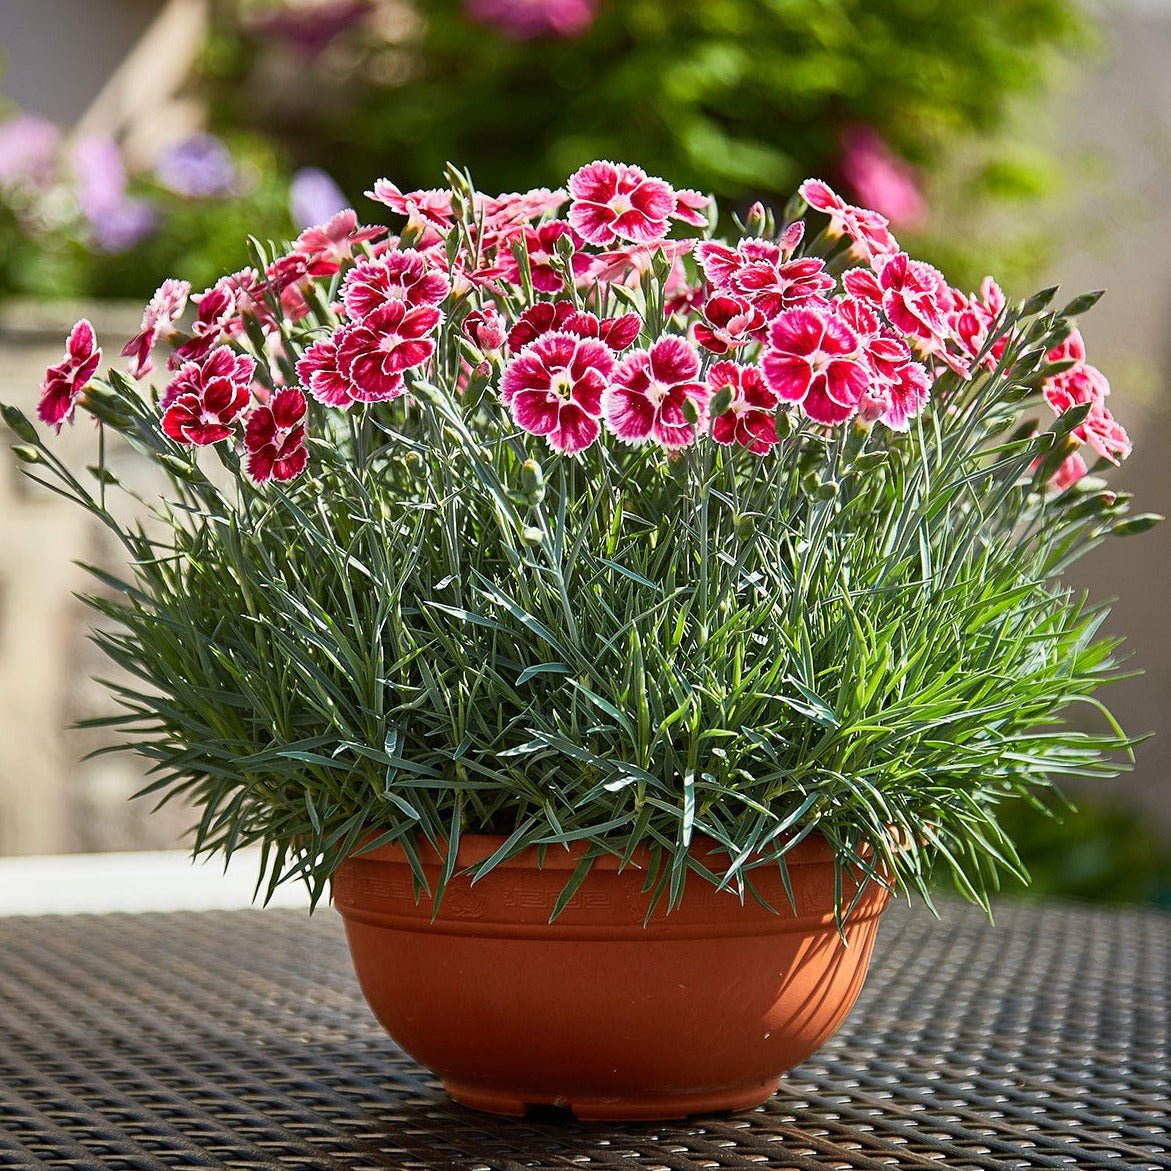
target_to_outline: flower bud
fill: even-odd
[[[723,385],[716,393],[709,404],[709,416],[713,419],[718,418],[727,412],[731,406],[734,394],[734,388],[730,385]]]
[[[534,459],[525,459],[522,469],[522,490],[526,502],[534,506],[538,505],[544,500],[546,489],[542,466]]]

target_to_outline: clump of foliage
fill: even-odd
[[[63,463],[34,423],[5,407],[29,474],[107,523],[128,550],[130,572],[90,603],[115,625],[95,637],[136,684],[112,686],[125,711],[111,720],[155,766],[149,793],[193,802],[197,853],[262,846],[264,890],[299,876],[319,899],[341,859],[364,843],[400,842],[414,863],[423,840],[447,852],[468,832],[500,835],[481,872],[523,848],[587,844],[567,896],[597,857],[651,851],[655,893],[673,902],[688,877],[751,892],[753,875],[811,833],[830,840],[840,865],[927,896],[940,873],[982,904],[1003,872],[1023,872],[1001,812],[1045,796],[1057,775],[1111,775],[1129,744],[1094,694],[1117,675],[1113,641],[1097,636],[1105,612],[1062,584],[1067,566],[1101,539],[1150,527],[1093,473],[1130,452],[1073,323],[1095,294],[1054,309],[1054,289],[1011,305],[991,280],[970,297],[900,249],[883,218],[808,180],[781,218],[759,206],[717,240],[713,205],[630,166],[595,161],[558,189],[489,198],[454,170],[447,189],[406,192],[384,180],[372,192],[401,225],[394,238],[344,212],[281,252],[254,241],[254,265],[203,292],[191,331],[177,331],[186,285],[167,282],[124,351],[141,377],[159,335],[174,347],[161,395],[113,371],[99,378],[97,339],[82,321],[42,386],[40,421],[58,427],[80,409],[99,423],[94,483]],[[121,524],[105,503],[118,482],[100,443],[110,428],[169,476],[171,490],[142,525]],[[724,850],[719,868],[692,848],[703,837]],[[1102,717],[1099,731],[1066,720],[1089,709]]]

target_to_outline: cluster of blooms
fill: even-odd
[[[334,411],[384,403],[409,393],[413,377],[429,377],[437,354],[459,347],[462,390],[476,378],[493,386],[515,425],[569,456],[585,451],[606,432],[620,442],[677,452],[705,438],[765,457],[779,441],[778,414],[793,410],[816,426],[908,429],[944,373],[961,380],[997,366],[1009,338],[995,333],[1005,297],[991,278],[971,297],[954,290],[936,269],[903,253],[882,215],[847,203],[820,180],[803,183],[800,196],[827,221],[807,248],[805,220],[788,223],[773,238],[747,237],[732,245],[694,234],[707,228],[708,199],[693,191],[678,191],[634,166],[598,161],[578,169],[563,191],[538,190],[496,197],[442,190],[405,192],[381,179],[369,196],[407,220],[401,236],[385,238],[386,228],[360,228],[351,209],[306,232],[262,273],[245,268],[191,298],[197,309],[189,332],[176,333],[190,290],[180,281],[166,281],[147,307],[140,333],[123,349],[137,378],[149,372],[151,350],[159,338],[178,341],[168,362],[173,375],[160,400],[162,430],[178,444],[204,446],[239,437],[248,473],[257,481],[290,479],[305,469],[308,399]],[[1080,402],[1093,405],[1072,439],[1117,462],[1130,443],[1103,403],[1110,389],[1075,333],[1048,356],[1060,368],[1043,389],[1057,414]],[[96,364],[92,330],[78,326],[64,361],[45,378],[41,417],[59,426],[71,413]],[[1087,470],[1076,450],[1058,472],[1058,486],[1068,486]],[[658,321],[630,309],[662,304]],[[681,239],[667,239],[676,223],[694,231]],[[246,353],[260,329],[267,347]],[[764,223],[764,209],[753,209],[748,221]]]

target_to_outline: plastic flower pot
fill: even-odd
[[[402,848],[390,845],[347,858],[334,877],[333,902],[342,915],[360,986],[375,1015],[399,1045],[440,1077],[449,1095],[466,1106],[519,1117],[531,1105],[567,1107],[581,1120],[659,1119],[754,1107],[773,1094],[783,1073],[813,1054],[839,1028],[862,988],[888,890],[875,881],[866,883],[840,935],[834,919],[834,858],[827,841],[806,838],[788,853],[792,906],[775,867],[752,870],[754,886],[773,911],[692,876],[676,909],[658,905],[647,920],[644,857],[620,871],[616,858],[600,858],[555,921],[549,917],[581,853],[550,848],[539,865],[535,849],[501,864],[476,883],[457,872],[490,856],[504,839],[472,834],[459,842],[456,871],[437,912],[429,895],[417,896]],[[430,851],[423,859],[430,884],[438,879],[442,858]],[[847,904],[858,888],[847,873],[842,879]]]

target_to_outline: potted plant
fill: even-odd
[[[144,793],[192,803],[196,855],[261,846],[260,892],[297,878],[343,913],[359,977],[376,1014],[463,1102],[508,1113],[557,1102],[585,1117],[658,1117],[758,1103],[838,1026],[862,985],[879,915],[893,891],[925,896],[941,875],[984,904],[1000,871],[1021,869],[997,816],[1006,803],[1041,799],[1057,774],[1110,774],[1129,741],[1108,716],[1099,730],[1067,723],[1116,672],[1095,608],[1060,584],[1065,566],[1100,537],[1148,528],[1087,466],[1118,462],[1130,449],[1072,320],[1096,295],[1052,309],[1054,289],[1012,305],[990,279],[970,297],[900,250],[883,218],[808,180],[780,219],[758,205],[717,240],[712,202],[625,164],[592,162],[559,189],[488,197],[452,168],[447,189],[405,192],[384,179],[369,194],[396,216],[396,237],[345,212],[281,250],[253,240],[253,264],[195,297],[194,321],[180,330],[188,286],[166,281],[123,350],[131,372],[98,375],[101,353],[89,323],[79,321],[41,387],[40,421],[58,429],[80,410],[95,420],[97,460],[85,475],[66,466],[30,419],[4,408],[28,474],[108,524],[129,554],[125,575],[100,574],[98,642],[137,683],[113,685],[124,712],[112,720],[158,773]],[[111,429],[167,473],[172,491],[129,525],[107,503],[121,484],[103,453]],[[159,391],[140,388],[159,338],[172,346]]]

